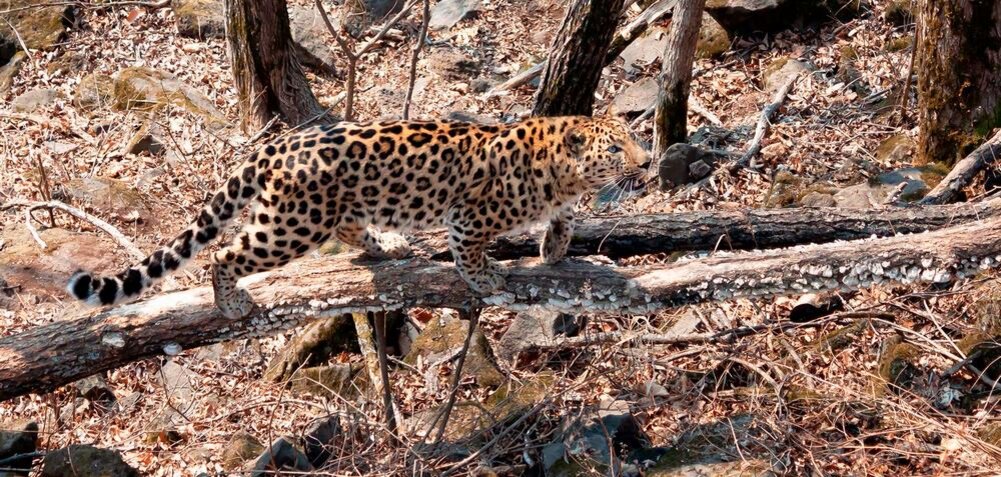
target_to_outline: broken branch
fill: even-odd
[[[733,172],[747,164],[752,163],[754,158],[761,149],[761,144],[771,124],[771,119],[777,112],[786,98],[799,76],[799,74],[795,74],[790,77],[776,92],[771,102],[764,107],[756,127],[755,134],[744,155],[729,167],[730,172]]]
[[[995,135],[957,163],[947,176],[919,202],[924,205],[941,204],[955,201],[959,195],[960,191],[970,183],[974,176],[996,161],[1001,154],[1001,129]]]

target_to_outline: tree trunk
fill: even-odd
[[[655,111],[654,126],[654,157],[659,159],[671,144],[687,141],[687,106],[692,70],[705,2],[705,0],[680,0],[675,8],[664,56],[659,82],[660,88]]]
[[[227,340],[270,335],[324,317],[346,313],[428,307],[499,306],[518,311],[533,309],[568,312],[595,311],[643,314],[667,308],[713,300],[815,292],[825,290],[849,290],[885,283],[939,282],[969,276],[1000,264],[992,258],[1001,255],[1001,219],[995,218],[937,231],[856,242],[842,242],[639,267],[615,268],[573,259],[552,267],[522,262],[511,268],[505,291],[482,299],[475,298],[453,267],[417,258],[382,262],[363,261],[355,254],[299,261],[275,272],[262,274],[244,281],[258,305],[246,319],[230,320],[222,316],[214,305],[210,286],[156,296],[138,303],[128,304],[36,327],[19,334],[0,338],[0,401],[33,392],[47,392],[90,375],[141,359]]]
[[[1001,127],[1001,0],[925,0],[921,5],[918,24],[920,41],[916,46],[916,72],[918,77],[917,88],[919,101],[918,122],[920,130],[917,158],[918,165],[941,160],[951,164],[977,147],[996,127]]]
[[[533,111],[534,116],[592,115],[594,93],[598,85],[608,49],[616,30],[624,0],[573,0],[555,39],[545,68]]]
[[[285,0],[225,0],[227,36],[234,78],[238,90],[242,130],[247,132],[256,130],[266,125],[276,114],[280,114],[289,124],[298,125],[313,120],[328,122],[332,120],[313,94],[295,52],[291,38],[288,13]]]
[[[614,258],[682,251],[713,250],[746,250],[784,247],[810,243],[856,240],[877,236],[884,237],[902,233],[916,233],[1001,216],[1001,198],[975,204],[966,203],[942,206],[872,209],[820,208],[754,209],[739,211],[688,212],[578,220],[568,252],[570,256],[602,255]],[[538,256],[539,245],[537,233],[497,238],[487,252],[496,259],[513,259]],[[442,233],[428,232],[418,235],[413,248],[428,251],[435,260],[451,260]]]

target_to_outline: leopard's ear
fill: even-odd
[[[570,127],[565,134],[564,142],[571,156],[577,156],[583,151],[586,141],[585,131],[578,127]]]

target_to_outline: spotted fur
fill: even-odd
[[[636,179],[643,175],[647,156],[622,123],[609,118],[555,117],[534,118],[510,125],[490,125],[445,121],[390,121],[370,123],[343,123],[315,128],[275,140],[251,155],[203,207],[196,220],[181,234],[140,263],[115,276],[99,277],[82,271],[72,276],[67,289],[77,298],[93,304],[110,304],[137,297],[154,283],[178,269],[218,236],[221,230],[249,204],[254,202],[245,226],[234,240],[211,256],[216,303],[228,318],[244,317],[253,306],[248,293],[235,285],[240,277],[285,265],[334,237],[377,257],[402,258],[411,252],[403,236],[374,229],[404,231],[447,226],[449,244],[461,276],[475,292],[488,293],[504,286],[504,270],[484,253],[491,239],[543,220],[550,223],[540,250],[545,263],[555,263],[565,255],[573,229],[573,207],[583,193],[621,179]]]

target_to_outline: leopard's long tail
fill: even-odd
[[[266,158],[257,163],[256,152],[229,177],[224,186],[217,190],[210,202],[203,207],[197,219],[184,231],[166,245],[158,249],[141,262],[116,275],[101,277],[85,271],[77,271],[70,279],[67,285],[68,292],[78,299],[92,305],[113,304],[133,299],[166,276],[178,270],[220,234],[226,225],[247,206],[252,199],[259,195],[265,183]]]

